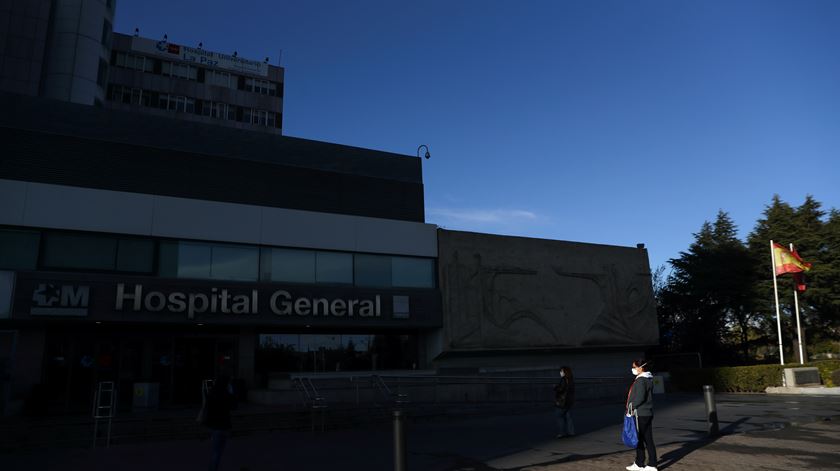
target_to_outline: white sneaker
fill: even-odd
[[[657,471],[659,470],[655,467],[651,466],[645,466],[644,468],[640,468],[643,470],[641,471]]]
[[[644,468],[638,466],[634,463],[631,465],[626,467],[627,470],[630,471],[640,471],[644,469]]]

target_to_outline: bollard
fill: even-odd
[[[705,404],[707,418],[708,432],[709,436],[716,436],[719,432],[719,428],[718,419],[714,394],[714,389],[712,385],[704,385],[703,389]]]
[[[394,471],[406,471],[406,452],[405,447],[406,443],[404,427],[405,417],[403,411],[399,410],[393,410],[394,423]]]

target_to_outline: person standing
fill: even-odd
[[[636,377],[628,393],[626,408],[627,412],[636,415],[638,426],[638,443],[636,449],[636,457],[633,464],[625,468],[629,471],[657,471],[657,455],[652,433],[653,411],[653,382],[652,375],[647,369],[647,362],[637,359],[632,364],[631,372]],[[647,451],[647,465],[644,464]]]
[[[230,381],[227,376],[220,376],[207,393],[206,402],[206,418],[203,424],[211,430],[211,459],[209,467],[209,471],[217,471],[220,463],[221,457],[232,428],[231,417],[230,413],[234,406],[234,397]]]
[[[557,420],[558,432],[557,439],[575,435],[574,426],[570,411],[574,403],[575,395],[575,388],[572,370],[567,366],[562,366],[560,372],[560,382],[554,387],[555,395],[555,413]]]

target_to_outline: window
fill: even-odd
[[[0,229],[0,269],[15,270],[33,270],[37,268],[38,251],[40,240],[40,233],[32,231],[12,230]]]
[[[112,26],[110,22],[105,18],[103,25],[101,40],[101,44],[105,46],[110,48],[112,31]]]
[[[261,280],[266,281],[286,282],[299,283],[315,283],[316,261],[315,252],[308,250],[282,249],[275,248],[262,248],[262,269]]]
[[[99,61],[97,75],[97,83],[99,87],[104,89],[107,82],[107,74],[108,64],[104,59],[100,58]]]
[[[116,55],[115,66],[148,72],[153,72],[154,62],[152,59],[132,54],[118,53]]]
[[[266,126],[267,124],[268,112],[261,110],[254,110],[252,116],[252,120],[253,124],[261,125],[262,126]]]
[[[47,268],[60,269],[75,269],[112,270],[141,273],[149,273],[153,272],[154,252],[155,244],[153,240],[115,237],[89,234],[55,233],[45,233],[44,238],[44,251],[42,259],[42,265]]]
[[[316,283],[345,284],[353,284],[353,259],[352,254],[347,253],[325,252],[316,252]]]
[[[168,243],[167,249],[161,248],[161,276],[171,275],[172,267],[171,258],[174,254],[177,258],[174,269],[175,275],[180,278],[217,279],[227,280],[256,281],[257,277],[259,260],[259,251],[258,247],[215,244],[195,242]],[[173,252],[171,245],[177,243],[177,250]]]
[[[44,238],[44,250],[42,263],[46,268],[76,269],[113,270],[115,265],[117,246],[117,239],[103,236],[76,234],[54,233],[45,233]]]
[[[237,76],[231,74],[227,72],[222,72],[213,70],[209,70],[207,77],[207,82],[211,84],[228,88],[237,89]]]
[[[118,243],[116,269],[120,271],[143,273],[149,273],[153,272],[154,266],[154,254],[155,244],[153,240],[145,239],[120,239]]]
[[[392,284],[396,287],[421,288],[435,288],[434,259],[402,257],[392,257]]]
[[[235,120],[235,107],[232,106],[225,103],[213,102],[207,102],[202,109],[202,114],[206,116],[210,116],[218,119]]]
[[[195,100],[190,97],[161,94],[158,103],[158,107],[162,109],[167,109],[171,111],[195,113]]]
[[[197,80],[197,68],[189,65],[164,61],[162,64],[162,74],[191,80]]]
[[[392,282],[392,276],[391,257],[385,256],[356,254],[354,257],[354,278],[356,286],[367,287],[390,287]]]
[[[275,83],[264,80],[257,79],[251,78],[245,78],[245,90],[251,92],[259,93],[274,96],[276,94],[277,87]]]

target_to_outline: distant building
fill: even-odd
[[[284,68],[268,64],[267,60],[251,60],[240,57],[234,53],[228,54],[151,39],[114,33],[108,78],[106,107],[226,126],[281,134]]]
[[[268,58],[257,60],[244,58],[233,52],[223,53],[206,50],[199,45],[192,47],[156,39],[112,33],[116,0],[18,0],[0,4],[0,91],[110,108],[277,134],[282,134],[284,68],[268,64]]]

